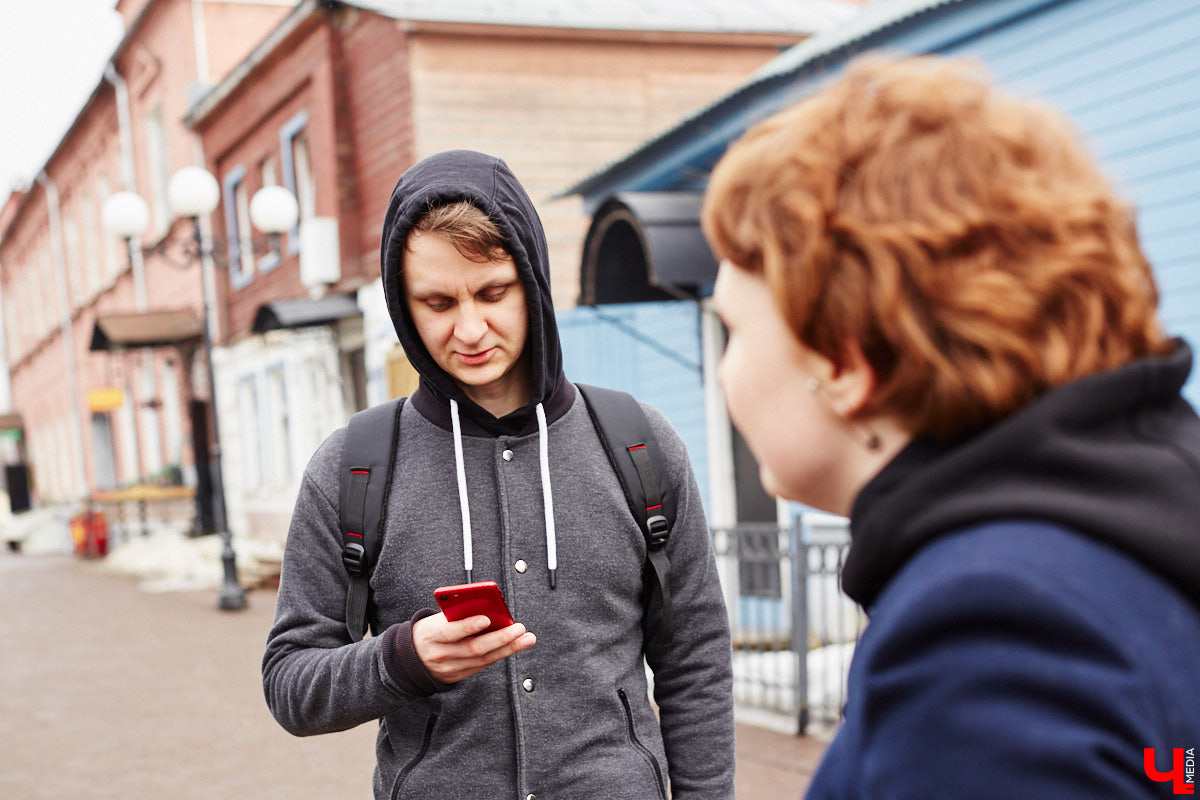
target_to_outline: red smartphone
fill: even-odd
[[[438,587],[434,592],[437,603],[448,620],[455,621],[479,615],[487,615],[492,623],[482,633],[498,630],[513,624],[513,620],[497,583],[492,580],[472,583]]]

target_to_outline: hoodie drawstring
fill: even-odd
[[[456,469],[462,524],[464,570],[466,575],[466,583],[472,583],[473,554],[472,547],[471,523],[468,499],[458,404],[455,400],[450,400]]]
[[[551,590],[556,588],[556,576],[557,560],[556,537],[549,466],[547,422],[543,406],[540,402],[536,407],[539,435],[539,456],[545,520],[547,563]],[[450,406],[454,444],[455,460],[463,536],[463,560],[467,583],[472,582],[473,559],[471,526],[458,404],[455,400],[451,398]]]
[[[551,589],[556,588],[556,577],[557,559],[555,526],[550,478],[548,451],[548,438],[546,418],[543,405],[538,402],[536,409],[539,432],[539,451],[545,522],[547,561]]]

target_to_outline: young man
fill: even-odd
[[[339,473],[345,430],[336,432],[320,447],[306,470],[289,533],[274,626],[268,640],[262,671],[268,704],[280,724],[297,735],[325,733],[380,720],[374,788],[376,798],[665,798],[733,798],[733,730],[729,628],[703,512],[684,446],[662,414],[644,405],[665,460],[678,514],[668,544],[675,634],[660,647],[646,625],[645,544],[581,396],[563,374],[543,231],[531,201],[502,160],[456,150],[432,156],[405,172],[393,192],[383,231],[382,268],[386,299],[400,341],[422,381],[404,406],[382,547],[371,583],[374,637],[353,643],[344,623],[347,585],[338,515]],[[486,617],[449,622],[431,609],[435,587],[469,580],[497,581],[517,623],[480,636]],[[658,716],[648,700],[643,656],[653,670]]]

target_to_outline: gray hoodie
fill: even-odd
[[[683,443],[660,413],[644,405],[667,463],[667,478],[677,498],[677,520],[667,549],[671,564],[675,634],[670,646],[656,650],[645,636],[645,545],[579,393],[563,376],[544,236],[531,202],[503,161],[457,150],[428,158],[404,173],[393,193],[384,229],[382,255],[385,292],[401,344],[421,375],[421,385],[404,409],[384,540],[372,581],[372,637],[352,644],[343,622],[347,576],[341,562],[338,491],[344,429],[334,433],[315,453],[305,473],[290,528],[276,613],[262,666],[267,703],[280,724],[297,735],[324,734],[378,719],[376,798],[626,798],[630,800],[732,798],[734,765],[730,649],[727,619],[701,503]],[[504,233],[528,296],[532,399],[529,405],[499,420],[469,400],[427,353],[408,318],[400,273],[408,230],[430,201],[469,199],[489,214]],[[474,579],[499,582],[514,617],[538,636],[538,643],[453,686],[439,685],[425,673],[412,648],[410,621],[428,613],[436,586],[462,582],[468,564]],[[658,717],[648,698],[643,656],[653,670]],[[556,565],[554,588],[547,574]]]

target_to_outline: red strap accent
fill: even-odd
[[[648,507],[647,508],[646,510],[649,511],[660,510],[662,507],[661,503],[660,505],[656,505]]]
[[[346,535],[350,536],[354,536],[359,538],[363,538],[361,533],[349,532],[348,530]]]
[[[640,449],[645,449],[645,445],[644,444],[640,444],[638,445],[634,445],[627,448],[629,451]]]
[[[369,470],[356,469],[352,469],[351,472],[353,474],[369,474]]]

